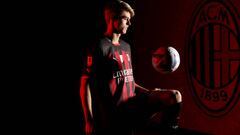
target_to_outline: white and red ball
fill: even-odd
[[[180,56],[177,50],[174,48],[170,46],[166,46],[168,47],[162,47],[158,48],[154,53],[153,51],[152,58],[152,64],[155,70],[161,73],[171,73],[175,71],[176,71],[180,64]]]

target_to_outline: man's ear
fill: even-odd
[[[109,16],[105,16],[105,23],[108,24],[109,24],[110,18]]]
[[[111,23],[112,19],[112,17],[110,16],[112,16],[110,11],[108,10],[107,9],[104,13],[105,24],[106,23],[108,25]]]

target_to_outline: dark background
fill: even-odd
[[[98,37],[104,30],[104,24],[102,16],[102,9],[104,4],[108,0],[95,0],[93,1],[63,2],[47,2],[21,3],[21,7],[16,4],[16,12],[11,13],[14,18],[11,26],[15,46],[10,46],[11,50],[11,69],[11,78],[16,92],[9,97],[12,98],[10,108],[14,108],[10,117],[11,121],[8,122],[14,130],[9,131],[18,133],[33,134],[41,133],[46,134],[58,134],[79,135],[83,134],[83,117],[79,95],[80,77],[83,59],[86,49],[90,45],[91,41]]]
[[[7,62],[2,65],[7,69],[5,81],[6,79],[10,83],[2,83],[6,86],[3,91],[10,92],[6,102],[6,109],[2,109],[7,115],[5,125],[10,125],[9,133],[40,134],[60,134],[83,135],[83,117],[79,95],[79,80],[81,72],[83,57],[90,42],[95,38],[99,36],[104,29],[104,25],[102,15],[102,8],[105,2],[111,0],[93,0],[91,1],[65,2],[54,2],[10,3],[8,9],[4,12],[8,13],[7,18],[3,20],[8,24],[3,27],[7,29],[3,34],[9,36],[3,46],[7,48],[3,58]],[[229,114],[224,117],[215,119],[207,116],[197,107],[189,90],[189,85],[186,80],[186,72],[183,63],[184,59],[183,57],[186,35],[186,31],[188,27],[190,18],[197,5],[201,0],[196,1],[188,0],[180,1],[176,0],[162,1],[127,0],[136,10],[136,15],[132,20],[132,26],[123,38],[132,45],[132,50],[135,79],[138,83],[142,84],[148,88],[160,87],[169,88],[178,88],[182,93],[184,101],[182,117],[181,121],[182,127],[212,133],[237,133],[239,129],[239,116],[239,102],[233,110]],[[169,43],[173,43],[174,47],[178,50],[182,59],[181,64],[178,70],[172,74],[168,75],[159,74],[151,67],[151,51],[157,47],[165,45]],[[230,0],[235,4],[239,12],[240,6],[239,1]],[[227,125],[224,123],[232,123]]]
[[[7,51],[5,56],[6,60],[6,78],[4,79],[10,82],[6,84],[9,94],[9,96],[6,101],[6,122],[4,125],[11,128],[6,130],[10,133],[39,134],[74,134],[78,135],[83,134],[82,125],[83,119],[79,94],[79,81],[81,70],[83,57],[86,48],[91,40],[97,37],[102,31],[101,11],[104,0],[96,0],[92,1],[65,2],[61,1],[51,2],[9,3],[8,13],[6,21],[7,25],[5,25],[7,29],[5,35],[9,34],[10,39],[7,39],[6,45]]]
[[[74,3],[69,3],[71,2],[57,4],[54,6],[57,8],[50,9],[50,15],[48,15],[50,20],[50,26],[47,25],[47,29],[53,32],[52,33],[48,33],[50,38],[51,44],[47,41],[51,49],[49,53],[51,59],[46,58],[50,65],[47,69],[47,73],[49,73],[51,78],[48,77],[49,85],[53,87],[49,89],[51,94],[49,97],[50,104],[46,103],[49,108],[49,112],[47,108],[46,116],[46,129],[53,133],[78,134],[83,134],[83,117],[79,95],[79,87],[80,83],[79,80],[81,72],[83,57],[86,48],[89,47],[89,43],[95,38],[102,32],[102,17],[100,19],[103,2],[102,0],[96,1],[85,1]]]

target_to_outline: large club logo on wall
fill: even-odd
[[[240,16],[236,8],[230,3],[226,1],[220,0],[207,0],[198,5],[193,15],[189,29],[188,33],[186,51],[186,65],[188,73],[188,79],[191,85],[191,89],[194,99],[199,107],[206,114],[212,117],[219,117],[225,115],[232,110],[240,97],[240,27]]]

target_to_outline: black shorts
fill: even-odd
[[[130,129],[133,128],[139,128],[146,127],[146,125],[150,119],[151,116],[155,113],[160,110],[162,104],[160,100],[156,100],[156,102],[149,102],[149,98],[153,98],[152,97],[154,93],[150,92],[146,93],[144,93],[138,94],[138,95],[119,105],[119,106],[117,109],[115,117],[116,117],[115,123],[117,127],[121,129],[120,130],[124,128]]]

